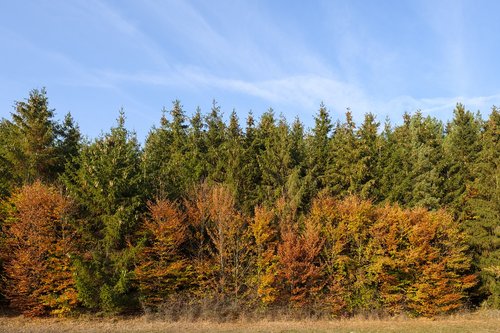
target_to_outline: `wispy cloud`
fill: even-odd
[[[390,110],[399,114],[404,111],[413,112],[417,110],[420,110],[425,113],[441,118],[445,115],[449,115],[458,102],[464,104],[466,108],[472,111],[480,111],[484,114],[488,113],[490,108],[494,105],[500,105],[500,93],[496,94],[483,96],[460,96],[446,97],[424,98],[418,99],[408,96],[400,96],[389,101],[380,107]]]
[[[101,24],[111,25],[115,30],[129,38],[129,44],[134,46],[150,58],[164,70],[170,68],[168,56],[162,47],[128,19],[116,8],[111,5],[100,0],[86,0],[78,3],[82,9],[87,12],[87,16],[101,18],[97,21]],[[106,33],[106,35],[114,35]]]

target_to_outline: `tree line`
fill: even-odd
[[[433,316],[472,306],[500,307],[500,179],[500,111],[494,106],[486,120],[457,103],[452,119],[446,124],[420,112],[405,114],[401,125],[382,124],[369,112],[358,126],[348,109],[343,120],[334,121],[323,103],[319,107],[313,128],[306,130],[298,118],[291,123],[269,110],[256,120],[250,112],[243,127],[234,110],[225,123],[220,106],[215,103],[206,115],[199,108],[189,117],[179,101],[174,101],[170,110],[163,110],[159,125],[152,128],[143,145],[125,125],[125,114],[121,110],[115,126],[94,140],[84,139],[70,113],[60,122],[55,120],[45,89],[31,91],[27,99],[17,102],[10,118],[0,120],[0,213],[1,293],[4,304],[27,315],[62,315],[83,311],[113,313],[159,311],[170,305],[192,307],[207,303],[212,308],[262,311],[283,308],[331,316],[347,316],[364,312]]]

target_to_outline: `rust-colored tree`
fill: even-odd
[[[458,224],[454,222],[451,215],[442,210],[434,212],[428,212],[422,209],[418,209],[409,213],[412,226],[409,236],[409,245],[407,256],[410,267],[410,274],[415,277],[407,291],[408,295],[409,309],[418,315],[431,316],[448,313],[463,306],[466,295],[466,290],[474,286],[476,282],[476,275],[468,274],[471,264],[471,259],[466,253],[467,247],[464,233],[460,231]]]
[[[218,272],[218,289],[220,294],[224,297],[228,296],[233,300],[237,300],[242,296],[242,292],[246,289],[248,275],[250,266],[248,264],[249,254],[251,250],[249,242],[250,239],[245,218],[236,210],[235,205],[234,196],[227,187],[220,185],[216,185],[211,188],[210,205],[210,223],[207,230],[210,238],[215,249],[216,265]]]
[[[78,302],[71,264],[70,256],[73,249],[75,233],[69,221],[70,202],[55,189],[38,182],[31,185],[26,185],[13,194],[10,200],[12,209],[4,227],[6,242],[4,250],[6,279],[5,294],[9,301],[11,307],[21,311],[26,315],[33,316],[52,314],[63,315],[75,308]]]
[[[177,292],[190,286],[190,267],[187,260],[181,252],[181,248],[187,237],[187,226],[185,214],[180,210],[176,204],[167,200],[160,200],[154,203],[150,202],[148,206],[150,213],[144,224],[143,229],[146,243],[140,254],[135,272],[139,287],[141,303],[148,308],[154,308],[166,302]]]
[[[286,304],[290,303],[296,307],[315,304],[323,287],[323,268],[319,259],[319,255],[322,251],[323,241],[320,235],[320,226],[314,219],[305,219],[301,229],[293,220],[285,219],[280,219],[281,241],[278,247],[279,268],[278,273],[278,279],[280,280],[281,294],[281,301]]]
[[[250,243],[251,237],[247,223],[247,219],[236,210],[234,196],[228,188],[222,185],[211,185],[203,183],[198,186],[190,200],[186,200],[185,204],[187,211],[190,233],[190,249],[200,291],[200,296],[210,296],[220,300],[230,299],[236,301],[242,297],[247,288],[251,265],[249,264],[251,249]]]

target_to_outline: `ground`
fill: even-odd
[[[35,333],[48,332],[97,332],[141,332],[145,333],[168,332],[208,332],[241,332],[245,333],[264,332],[308,332],[321,333],[326,332],[339,333],[412,332],[418,333],[431,332],[435,333],[494,332],[500,332],[500,311],[482,311],[473,313],[461,314],[432,319],[424,318],[412,319],[400,317],[383,319],[357,318],[328,321],[244,321],[229,323],[199,322],[169,322],[146,317],[122,318],[93,318],[65,319],[61,318],[33,319],[17,316],[12,317],[6,316],[0,317],[0,332],[31,332]]]

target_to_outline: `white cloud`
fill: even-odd
[[[405,111],[412,112],[419,110],[432,116],[435,116],[441,119],[444,118],[450,118],[452,110],[454,109],[457,103],[461,103],[465,105],[466,108],[474,112],[480,110],[484,116],[489,113],[490,108],[494,105],[500,105],[500,93],[486,96],[461,96],[447,97],[419,98],[419,99],[408,96],[400,96],[380,105],[380,110],[388,110],[389,114],[400,114]]]

